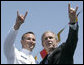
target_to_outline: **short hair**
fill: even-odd
[[[57,37],[55,33],[51,31],[47,31],[45,32],[44,32],[41,38],[42,42],[42,46],[43,44],[43,38],[47,32],[48,34],[49,32],[54,34],[57,41]]]
[[[21,38],[21,40],[25,40],[24,39],[25,34],[33,34],[34,36],[36,35],[32,32],[27,32],[23,34]]]

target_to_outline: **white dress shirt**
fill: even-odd
[[[4,53],[7,59],[8,64],[36,64],[35,61],[35,60],[31,54],[31,52],[25,49],[22,49],[20,52],[16,47],[15,49],[14,42],[15,41],[18,31],[19,30],[15,30],[12,28],[9,32],[5,40],[4,45]]]

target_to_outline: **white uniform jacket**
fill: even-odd
[[[7,59],[8,64],[35,64],[35,60],[31,54],[31,52],[25,49],[22,49],[22,51],[17,51],[19,50],[15,48],[14,43],[15,40],[18,32],[18,30],[14,30],[13,27],[9,32],[5,40],[4,45],[4,52]]]

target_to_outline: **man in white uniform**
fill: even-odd
[[[17,10],[17,15],[16,22],[14,26],[10,31],[7,36],[4,43],[4,52],[7,59],[8,64],[35,64],[35,60],[31,54],[31,52],[35,46],[36,41],[35,36],[33,32],[28,32],[24,34],[23,35],[21,41],[22,46],[22,50],[20,52],[19,50],[15,48],[14,43],[15,40],[19,29],[21,25],[22,24],[23,24],[26,17],[28,13],[28,10],[25,15],[26,16],[21,15],[20,16],[18,11]]]

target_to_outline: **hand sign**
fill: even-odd
[[[28,13],[28,11],[26,11],[25,16],[19,14],[19,11],[17,11],[17,16],[16,21],[19,25],[20,24],[24,23],[24,21]]]
[[[14,29],[17,30],[19,29],[22,23],[24,23],[24,21],[28,13],[28,11],[26,11],[25,16],[21,15],[19,15],[19,11],[17,11],[17,15],[16,22],[14,26]]]
[[[76,6],[76,9],[74,9],[70,7],[70,2],[68,5],[68,10],[70,21],[70,23],[75,23],[75,21],[77,17],[76,13],[78,9],[78,6]]]

